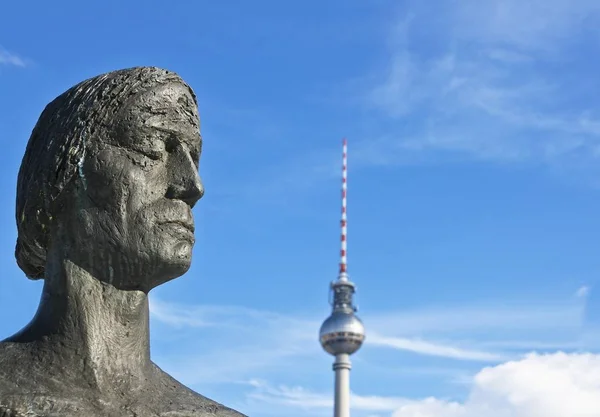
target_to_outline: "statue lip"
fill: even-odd
[[[161,224],[174,224],[179,225],[183,227],[193,233],[195,232],[195,227],[193,222],[189,222],[184,220],[168,220],[158,223]]]

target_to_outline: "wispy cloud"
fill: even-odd
[[[26,67],[26,61],[22,58],[15,54],[5,49],[0,46],[0,65],[9,65],[21,67]]]
[[[589,293],[590,291],[590,287],[585,285],[583,286],[582,286],[576,291],[575,295],[578,297],[582,298],[586,297]]]
[[[506,355],[445,345],[428,342],[423,340],[397,337],[384,337],[376,334],[368,336],[370,345],[390,348],[412,352],[425,355],[436,356],[461,360],[491,362],[499,362],[509,359]]]
[[[585,305],[584,317],[585,335],[587,341],[590,346],[597,346],[600,342],[600,292],[598,288],[598,284],[587,286],[584,297]]]
[[[155,297],[151,297],[150,310],[153,317],[162,322],[179,328],[186,327],[211,327],[220,326],[229,328],[240,327],[245,327],[249,321],[258,321],[262,324],[267,323],[277,323],[283,321],[289,321],[290,318],[275,313],[237,306],[217,305],[182,305],[175,303],[166,302]]]
[[[318,322],[309,319],[235,306],[185,305],[170,303],[152,297],[150,303],[151,317],[165,327],[158,327],[152,332],[157,338],[155,357],[178,378],[190,385],[201,384],[209,380],[212,384],[237,382],[249,378],[256,373],[288,368],[287,359],[293,357],[299,361],[321,353],[317,341]],[[166,339],[176,338],[184,343],[176,353],[169,348],[169,353],[161,349],[161,335],[168,335]],[[207,347],[202,343],[202,339],[210,339],[212,343]]]
[[[553,340],[533,340],[525,338],[520,340],[508,339],[503,340],[481,341],[477,342],[476,346],[481,349],[486,349],[515,352],[516,351],[524,352],[537,351],[544,351],[544,352],[560,350],[575,351],[583,349],[586,345],[583,339],[577,337],[573,339],[554,337]]]
[[[455,32],[460,39],[475,40],[484,45],[495,44],[504,44],[527,51],[533,51],[552,55],[557,52],[559,47],[572,42],[574,38],[586,33],[588,29],[593,28],[594,21],[599,17],[600,5],[592,0],[551,0],[547,1],[537,0],[520,1],[516,0],[492,0],[485,2],[478,2],[474,0],[461,1],[457,8],[454,3],[450,14]]]
[[[284,385],[280,385],[276,387],[272,386],[265,381],[253,379],[248,382],[255,389],[247,395],[251,399],[271,404],[286,405],[307,409],[316,408],[331,408],[333,404],[331,395],[320,393],[315,393],[300,387],[289,387]]]
[[[341,81],[352,86],[345,89],[343,103],[356,103],[358,123],[350,124],[353,134],[350,145],[352,168],[439,164],[474,160],[498,164],[536,164],[551,170],[581,175],[588,182],[596,182],[600,152],[600,101],[593,92],[600,90],[600,82],[596,75],[600,68],[596,61],[590,58],[597,49],[595,41],[600,35],[600,5],[593,0],[527,0],[452,1],[438,0],[423,2],[412,0],[399,5],[397,22],[389,27],[388,38],[380,40],[387,48],[387,57],[374,62],[385,62],[357,79]],[[245,188],[255,202],[286,204],[280,196],[287,191],[308,189],[318,182],[338,175],[339,163],[338,150],[335,144],[302,154],[297,158],[276,158],[284,161],[261,171],[262,175]],[[244,190],[235,190],[244,196]]]
[[[333,395],[329,393],[321,393],[313,392],[303,387],[280,385],[274,386],[262,380],[251,380],[250,383],[255,389],[248,394],[248,398],[265,403],[274,405],[289,406],[307,410],[314,409],[331,409],[333,406]],[[411,401],[400,397],[370,396],[364,396],[353,394],[351,396],[351,406],[353,410],[368,411],[393,411]]]
[[[179,305],[152,297],[150,306],[153,320],[153,336],[157,339],[154,354],[162,365],[187,384],[196,385],[209,381],[214,384],[219,382],[232,383],[263,375],[288,372],[302,364],[304,372],[317,373],[325,356],[318,344],[317,333],[321,321],[313,317],[290,315],[235,306]],[[419,355],[473,362],[498,362],[518,357],[533,349],[543,350],[559,348],[572,349],[579,347],[583,309],[583,304],[576,299],[569,304],[531,302],[527,304],[507,306],[462,306],[405,311],[372,313],[363,316],[368,332],[364,350],[364,358],[375,360],[379,355],[374,353],[381,350],[409,352]],[[163,337],[165,341],[178,340],[178,349],[161,349]],[[204,346],[203,339],[211,339],[210,349]]]
[[[390,66],[374,76],[366,100],[369,105],[386,117],[385,129],[374,133],[361,144],[371,154],[386,157],[370,159],[375,164],[405,163],[409,155],[428,153],[433,157],[442,153],[465,155],[471,158],[498,161],[533,161],[556,165],[595,160],[600,154],[600,121],[596,108],[599,102],[592,93],[598,85],[595,75],[597,69],[582,51],[595,45],[587,41],[586,34],[596,36],[600,7],[597,2],[583,0],[571,2],[563,0],[519,2],[515,0],[467,1],[450,3],[437,0],[425,3],[409,2],[403,11],[396,27],[392,28],[389,41]]]
[[[476,412],[488,416],[481,407],[487,406],[497,397],[504,401],[506,393],[481,385],[490,369],[496,374],[512,364],[537,364],[527,353],[533,351],[580,350],[585,299],[565,296],[566,301],[551,299],[479,304],[423,308],[413,310],[371,313],[362,316],[367,328],[367,337],[365,345],[355,361],[372,378],[379,378],[388,382],[430,377],[447,386],[474,386],[471,396],[476,396],[483,389],[487,390],[484,399],[468,400],[464,403],[450,402],[443,398],[410,399],[398,396],[359,392],[353,395],[353,408],[359,417],[376,414],[401,416],[424,415],[470,417]],[[317,343],[317,333],[321,319],[301,314],[286,314],[235,306],[201,305],[183,305],[166,301],[152,296],[150,302],[152,318],[153,357],[162,368],[187,385],[201,392],[217,387],[246,386],[234,401],[245,413],[267,415],[329,415],[332,403],[332,393],[310,385],[319,375],[319,381],[330,361]],[[491,363],[496,366],[478,371],[479,363]],[[419,361],[414,355],[425,358],[426,362]],[[276,384],[264,381],[281,381]],[[506,414],[513,417],[521,414]]]
[[[384,334],[401,336],[409,334],[416,335],[420,334],[451,335],[474,333],[481,335],[488,335],[492,333],[505,335],[510,332],[526,332],[530,337],[532,329],[542,332],[552,331],[555,335],[559,332],[575,332],[581,329],[584,308],[585,304],[578,299],[565,301],[556,299],[541,300],[506,301],[502,303],[490,302],[483,304],[477,304],[422,308],[405,311],[388,312],[374,314],[366,319],[371,327],[378,329],[387,329]]]

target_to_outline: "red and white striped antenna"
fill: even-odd
[[[341,195],[342,199],[341,204],[341,220],[340,224],[341,228],[341,249],[340,254],[339,277],[340,280],[348,280],[347,273],[347,140],[345,137],[343,140],[342,167],[342,191]]]

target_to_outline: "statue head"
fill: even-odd
[[[201,145],[200,126],[196,98],[190,87],[175,73],[152,67],[142,67],[111,72],[82,82],[59,96],[44,109],[30,137],[18,176],[16,213],[18,232],[16,255],[18,265],[30,279],[47,278],[46,269],[49,263],[65,258],[87,271],[93,276],[118,288],[147,291],[164,282],[181,275],[189,269],[194,241],[192,207],[203,196],[203,187],[198,172]]]

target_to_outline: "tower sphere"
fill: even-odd
[[[344,354],[351,354],[357,351],[361,346],[365,338],[365,331],[364,326],[360,319],[353,314],[342,311],[334,311],[323,323],[320,330],[320,342],[324,350],[333,355]]]

